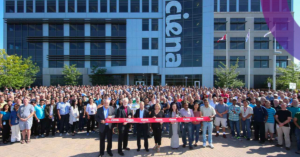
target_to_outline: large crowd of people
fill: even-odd
[[[212,138],[213,134],[218,138],[228,138],[226,132],[230,130],[230,137],[239,140],[253,140],[263,144],[268,141],[279,147],[284,147],[289,151],[291,147],[291,139],[297,139],[297,154],[300,154],[300,110],[299,106],[300,96],[296,91],[272,91],[264,91],[252,89],[236,88],[215,88],[175,86],[143,86],[139,85],[133,86],[110,86],[68,86],[30,87],[18,90],[5,88],[0,94],[0,126],[2,133],[2,140],[4,144],[11,142],[30,143],[32,137],[41,138],[58,135],[63,136],[70,135],[74,136],[78,133],[85,132],[87,137],[91,133],[100,132],[100,156],[104,156],[105,142],[107,138],[107,153],[112,157],[112,140],[113,134],[118,134],[118,154],[124,156],[124,150],[129,151],[128,144],[128,137],[130,132],[137,137],[137,151],[141,151],[141,137],[144,141],[145,151],[149,151],[148,139],[154,136],[154,150],[160,152],[163,134],[167,134],[171,140],[170,147],[178,150],[180,137],[184,148],[195,149],[200,142],[199,134],[202,134],[202,147],[214,148]],[[209,117],[211,121],[181,123],[177,122],[167,123],[106,123],[106,118],[158,118],[181,117],[203,117]]]

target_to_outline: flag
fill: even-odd
[[[227,40],[226,39],[226,34],[221,38],[216,42]]]
[[[264,36],[265,37],[274,32],[275,32],[276,28],[276,24],[271,30],[272,31],[267,32]]]
[[[250,33],[248,32],[246,37],[246,41],[247,43],[250,37]]]

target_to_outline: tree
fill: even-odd
[[[237,79],[238,75],[239,77],[239,72],[236,72],[236,70],[238,67],[238,60],[237,60],[235,65],[230,68],[226,67],[226,65],[225,64],[221,62],[222,66],[220,64],[219,69],[216,69],[215,74],[216,72],[217,80],[215,82],[217,86],[222,87],[222,88],[225,87],[227,88],[238,87],[244,86],[244,83],[242,81]]]
[[[292,62],[291,65],[290,65],[285,68],[278,67],[277,69],[277,73],[281,75],[276,79],[276,85],[278,89],[285,89],[289,88],[289,83],[296,83],[298,89],[300,86],[300,79],[299,81],[300,75],[300,66]]]
[[[35,76],[39,71],[39,67],[31,61],[31,58],[23,59],[22,56],[12,55],[6,55],[8,54],[4,50],[0,50],[0,76],[1,74],[0,85],[2,87],[10,87],[18,89],[18,88],[28,86],[32,84],[35,80]]]
[[[63,69],[62,73],[64,76],[64,81],[66,85],[72,85],[74,86],[78,84],[79,76],[80,78],[81,74],[78,70],[77,71],[76,64],[74,64],[70,66],[66,65],[64,65],[64,69]]]
[[[107,70],[108,69],[103,68],[99,68],[95,66],[94,65],[91,69],[91,71],[92,75],[89,75],[90,81],[92,84],[93,85],[107,84],[106,83],[107,78],[105,74]]]

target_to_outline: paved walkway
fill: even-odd
[[[184,157],[194,157],[198,156],[205,157],[242,157],[247,156],[251,157],[262,156],[290,157],[299,156],[295,154],[296,148],[296,143],[293,142],[293,146],[291,150],[287,151],[283,148],[279,148],[267,142],[264,146],[255,141],[245,141],[247,140],[240,141],[229,138],[230,134],[227,139],[220,137],[213,137],[215,149],[207,148],[201,148],[199,143],[197,148],[196,146],[194,150],[189,150],[188,147],[184,148],[181,147],[175,151],[170,148],[170,140],[165,134],[162,140],[161,153],[155,153],[153,149],[147,152],[142,148],[141,152],[137,152],[136,139],[137,138],[130,134],[129,141],[129,145],[130,151],[124,151],[126,157],[142,157],[147,156],[164,157],[162,156],[171,157],[179,156]],[[82,133],[75,136],[66,136],[60,137],[58,136],[40,139],[32,139],[31,144],[23,144],[17,143],[4,145],[0,144],[0,156],[11,157],[86,157],[97,157],[99,154],[99,139],[97,133],[88,135]],[[113,135],[113,153],[115,157],[118,157],[117,150],[117,135]],[[154,138],[149,139],[149,145],[151,149],[154,145]],[[201,135],[199,139],[203,139]],[[181,139],[179,144],[182,144]]]

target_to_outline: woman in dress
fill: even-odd
[[[76,100],[72,100],[71,105],[69,118],[69,122],[71,126],[72,137],[73,136],[75,135],[75,130],[77,130],[78,123],[79,119],[79,113],[77,105],[77,101]]]
[[[179,123],[177,122],[171,122],[170,124],[171,126],[170,125],[171,130],[170,128],[169,138],[171,138],[171,148],[174,149],[178,149],[179,147],[179,137],[181,137],[181,131],[180,133]],[[171,113],[171,118],[174,118],[179,117],[179,114],[176,103],[172,102],[171,104],[170,113],[171,111],[170,115]]]
[[[151,127],[153,131],[155,143],[154,149],[156,149],[158,153],[159,151],[160,153],[160,149],[162,134],[162,126],[163,122],[159,122],[161,123],[152,123],[152,126]],[[158,102],[154,107],[154,111],[152,112],[150,117],[155,118],[164,118],[164,114],[162,110],[161,111],[161,106]]]
[[[195,142],[194,146],[196,147],[199,139],[199,132],[201,125],[199,121],[194,121],[196,122],[192,122],[193,126],[192,133],[193,133],[192,137],[192,141],[196,141]],[[193,108],[194,117],[200,117],[202,116],[200,110],[199,104],[200,103],[196,102]]]

